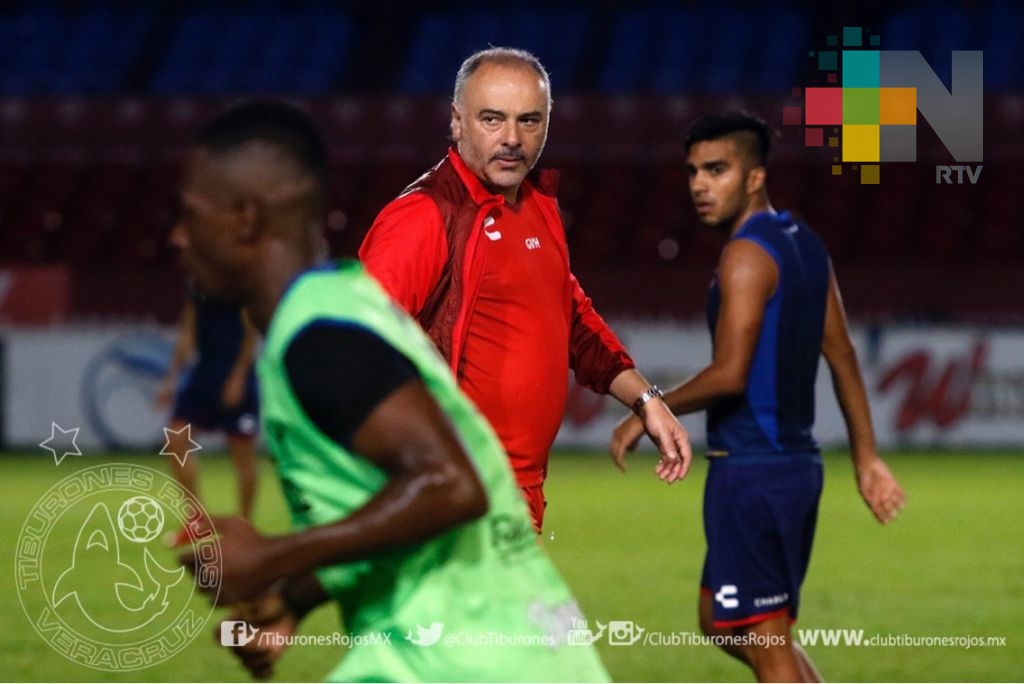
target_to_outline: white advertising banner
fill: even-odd
[[[2,335],[4,347],[4,433],[7,444],[13,447],[33,447],[53,435],[55,447],[73,449],[70,430],[78,429],[73,444],[85,454],[113,448],[162,448],[164,439],[162,427],[168,425],[170,408],[155,406],[156,391],[166,371],[173,343],[174,330],[136,326],[98,329],[72,327],[9,331]]]
[[[911,446],[932,447],[1024,447],[1024,330],[970,328],[889,326],[876,328],[856,327],[853,332],[871,405],[880,448]],[[611,323],[629,349],[643,375],[665,389],[697,373],[711,358],[710,334],[703,325],[656,324],[629,322]],[[611,397],[599,397],[573,384],[569,409],[557,442],[560,446],[581,446],[604,449],[615,425],[628,411]],[[845,426],[833,393],[827,365],[822,361],[818,374],[815,435],[822,446],[841,446],[846,444]],[[704,416],[702,412],[682,419],[695,444],[705,443]]]
[[[3,434],[9,447],[33,447],[52,435],[54,422],[64,430],[79,428],[76,444],[85,452],[115,448],[160,449],[170,408],[154,406],[155,391],[165,372],[173,343],[172,329],[138,326],[102,329],[67,327],[38,330],[9,330],[0,334],[4,343]],[[959,447],[1024,446],[1024,329],[928,327],[855,328],[854,332],[872,408],[879,444],[884,447],[919,446]],[[667,388],[699,371],[711,357],[709,334],[702,325],[701,324],[612,322],[646,377]],[[604,450],[614,426],[627,410],[614,400],[580,388],[572,381],[569,406],[556,444]],[[824,446],[845,445],[845,428],[833,394],[827,367],[822,363],[818,381],[816,436]],[[704,443],[703,413],[683,418],[695,444]],[[213,436],[202,438],[203,446],[218,446]]]

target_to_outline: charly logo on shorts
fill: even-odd
[[[75,472],[51,487],[29,512],[18,539],[15,570],[17,590],[25,614],[41,638],[62,655],[75,662],[98,670],[117,671],[134,670],[152,666],[176,654],[203,631],[214,608],[204,599],[195,599],[201,589],[219,587],[219,543],[210,531],[197,542],[199,563],[193,578],[161,543],[162,533],[185,525],[190,520],[209,518],[173,479],[151,468],[122,463],[98,465]]]

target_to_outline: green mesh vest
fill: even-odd
[[[592,646],[569,643],[567,636],[581,618],[571,593],[539,545],[505,455],[494,432],[458,388],[448,368],[417,324],[396,306],[356,261],[344,261],[301,274],[286,292],[270,324],[258,368],[264,433],[296,528],[339,521],[359,508],[384,486],[387,477],[375,465],[323,435],[301,408],[286,378],[283,359],[292,338],[315,321],[361,327],[389,343],[414,365],[432,396],[444,410],[471,459],[488,496],[489,510],[484,516],[415,547],[393,551],[366,560],[318,569],[319,580],[338,603],[354,645],[330,678],[351,681],[501,681],[605,681],[608,677]]]

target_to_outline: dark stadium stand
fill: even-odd
[[[934,164],[950,163],[941,143],[925,124],[919,127],[918,164],[883,164],[880,185],[862,186],[849,164],[840,177],[831,175],[831,150],[802,146],[802,129],[781,126],[781,107],[794,103],[790,90],[807,82],[809,63],[801,58],[837,26],[803,3],[641,3],[527,2],[514,10],[458,3],[228,1],[134,3],[93,0],[89,2],[20,2],[0,7],[0,264],[69,264],[75,275],[74,315],[174,317],[179,302],[152,302],[150,283],[174,283],[179,276],[166,237],[174,218],[177,161],[193,130],[211,111],[241,96],[274,94],[290,97],[311,111],[328,134],[336,169],[327,234],[336,253],[352,253],[379,208],[444,153],[451,79],[463,56],[490,43],[518,45],[537,52],[552,74],[556,104],[544,164],[562,169],[562,200],[575,267],[604,308],[618,313],[696,315],[702,308],[699,291],[678,302],[682,289],[707,278],[721,242],[698,226],[689,205],[680,143],[687,123],[703,110],[740,106],[760,113],[784,130],[770,180],[774,198],[818,228],[855,291],[847,295],[857,315],[965,315],[972,305],[961,292],[930,294],[920,306],[915,290],[888,291],[888,271],[956,266],[963,278],[1022,278],[1024,202],[1014,180],[1024,152],[1024,7],[1011,1],[895,3],[872,21],[886,48],[919,49],[948,86],[951,49],[983,49],[985,62],[985,165],[977,185],[935,185]],[[1024,316],[1013,289],[993,288],[980,309]]]

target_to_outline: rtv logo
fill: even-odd
[[[952,157],[962,165],[983,160],[983,51],[953,51],[950,89],[946,86],[917,50],[878,50],[882,36],[866,34],[862,27],[843,27],[841,49],[829,49],[811,52],[822,78],[834,87],[809,87],[803,90],[803,107],[784,107],[783,124],[805,124],[805,146],[826,146],[840,148],[841,156],[833,156],[833,161],[858,163],[861,184],[878,184],[880,180],[879,162],[912,162],[917,160],[917,113],[923,115]],[[936,183],[964,183],[964,169],[971,183],[976,183],[983,167],[979,166],[938,166],[936,174]],[[827,37],[827,46],[839,48],[839,36],[831,35]],[[842,175],[842,164],[833,163],[832,175]]]

